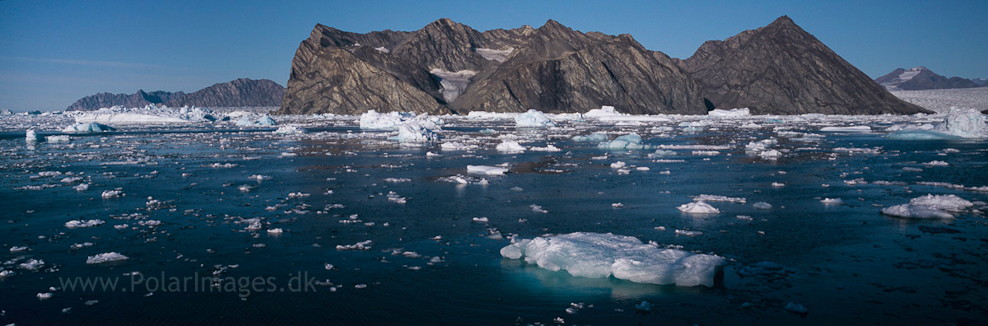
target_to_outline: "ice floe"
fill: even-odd
[[[500,250],[501,256],[512,259],[523,259],[528,263],[535,264],[542,268],[553,271],[563,270],[574,276],[596,278],[612,277],[639,283],[664,284],[674,284],[680,286],[713,286],[715,276],[727,262],[723,258],[715,255],[697,254],[675,249],[660,249],[655,242],[645,243],[634,237],[610,234],[577,232],[566,234],[518,240]]]
[[[613,150],[637,150],[650,148],[648,146],[642,144],[642,137],[634,133],[618,136],[616,139],[609,141],[604,141],[598,144],[598,148]]]
[[[925,196],[914,198],[907,204],[903,204],[884,208],[880,211],[883,214],[896,217],[922,219],[953,218],[955,213],[961,212],[975,204],[954,195],[933,195],[929,194]]]
[[[95,122],[81,122],[69,126],[63,129],[62,132],[69,133],[97,133],[111,131],[115,130],[114,128]]]
[[[121,106],[114,106],[110,108],[102,108],[98,110],[80,112],[75,115],[76,122],[95,122],[117,124],[146,124],[177,123],[210,122],[216,120],[212,111],[204,108],[194,107],[171,108],[166,106],[160,107],[150,104],[142,108],[128,108]]]
[[[89,264],[98,264],[117,261],[126,260],[130,258],[128,257],[116,252],[110,252],[98,254],[94,256],[88,256],[86,263]]]
[[[509,171],[508,168],[492,166],[480,165],[467,165],[467,173],[472,173],[488,175],[505,175],[503,174]]]
[[[713,117],[743,117],[750,116],[750,110],[747,108],[735,108],[733,109],[715,109],[707,112],[707,115]]]
[[[976,109],[964,108],[951,108],[944,117],[943,121],[935,125],[931,130],[923,126],[908,127],[889,133],[884,137],[897,140],[929,140],[952,139],[979,139],[988,138],[988,125],[986,125],[986,116]]]

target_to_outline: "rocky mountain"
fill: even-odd
[[[753,114],[794,114],[813,113],[836,114],[909,114],[928,111],[898,99],[796,24],[788,16],[782,16],[767,26],[753,30],[745,31],[722,41],[707,41],[689,58],[681,62],[700,87],[709,107],[726,108],[748,107]]]
[[[270,80],[265,79],[257,80],[243,78],[224,83],[219,83],[192,93],[157,91],[148,93],[142,90],[134,94],[122,94],[100,93],[82,98],[68,107],[66,111],[87,111],[117,105],[129,107],[141,107],[151,104],[159,104],[174,107],[189,106],[212,107],[251,107],[280,106],[282,97],[284,96],[285,88]]]
[[[968,88],[979,87],[983,85],[971,80],[959,77],[954,77],[948,78],[937,74],[925,67],[920,66],[908,69],[898,68],[889,73],[874,80],[889,90],[915,90],[938,89]]]
[[[439,114],[475,111],[524,112],[530,108],[547,112],[584,112],[605,105],[615,106],[622,113],[673,113],[702,114],[706,111],[696,84],[675,61],[662,53],[646,50],[629,35],[612,36],[594,32],[584,33],[570,29],[552,20],[537,29],[527,26],[509,30],[500,29],[481,32],[448,19],[441,19],[413,32],[380,31],[364,34],[350,33],[317,24],[309,38],[301,43],[294,58],[285,98],[278,113],[289,114],[335,113],[342,114],[358,114],[369,110],[414,112]]]
[[[978,78],[977,78],[970,80],[972,81],[979,86],[983,86],[981,87],[988,85],[988,79]]]
[[[66,111],[81,111],[96,110],[100,108],[118,105],[129,107],[143,107],[149,104],[157,104],[166,102],[185,95],[182,91],[174,93],[163,91],[146,92],[142,90],[138,90],[135,94],[124,94],[98,93],[78,100],[67,108]]]

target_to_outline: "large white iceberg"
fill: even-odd
[[[979,139],[988,138],[988,126],[986,123],[985,115],[975,109],[965,108],[951,108],[945,116],[944,121],[934,126],[931,131],[923,126],[909,127],[893,132],[885,136],[886,138],[900,140],[922,140],[955,139],[965,138],[972,139]]]
[[[530,240],[519,240],[501,249],[500,254],[504,257],[512,259],[523,259],[528,263],[535,264],[542,268],[554,271],[564,270],[576,277],[605,278],[609,276],[638,283],[647,283],[664,285],[673,284],[680,286],[713,286],[715,277],[726,263],[725,259],[717,255],[697,254],[675,249],[662,249],[654,242],[645,243],[634,237],[610,234],[577,232],[568,234],[535,238]]]
[[[409,143],[420,143],[438,140],[438,136],[432,129],[428,128],[425,124],[418,121],[411,121],[403,123],[398,126],[398,135],[392,139],[400,142]]]
[[[122,106],[114,106],[110,108],[102,108],[98,110],[80,113],[76,117],[76,122],[95,122],[120,124],[171,123],[183,123],[206,122],[214,121],[213,112],[207,109],[196,107],[184,107],[180,108],[158,107],[152,104],[150,104],[142,108],[126,108]]]
[[[556,125],[553,121],[549,119],[546,115],[539,111],[533,110],[535,109],[531,109],[515,117],[516,127],[531,127],[535,128],[544,127],[552,127]]]
[[[95,122],[80,122],[67,127],[62,130],[62,132],[69,133],[94,133],[105,132],[114,130],[114,128]]]
[[[924,219],[939,218],[953,218],[955,213],[961,212],[975,204],[954,195],[933,195],[929,194],[925,196],[914,198],[907,204],[898,205],[885,208],[881,210],[882,214],[896,217]]]

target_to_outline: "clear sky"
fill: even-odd
[[[0,0],[0,110],[62,110],[79,98],[100,92],[133,93],[139,89],[192,92],[210,85],[239,78],[270,79],[284,86],[289,76],[291,60],[299,43],[307,37],[316,23],[360,33],[378,30],[416,30],[444,16],[482,31],[496,28],[539,27],[549,18],[582,32],[597,31],[609,34],[630,34],[648,49],[660,51],[677,58],[687,58],[706,40],[727,38],[742,31],[766,25],[784,14],[874,79],[899,67],[925,66],[942,75],[969,78],[988,78],[988,1],[868,1],[652,1],[388,1],[178,1],[112,0],[88,1]]]

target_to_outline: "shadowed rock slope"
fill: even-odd
[[[174,107],[189,106],[212,107],[263,107],[280,106],[286,88],[268,79],[255,80],[243,78],[224,83],[218,83],[193,93],[157,91],[148,93],[141,90],[134,94],[122,94],[100,93],[80,99],[66,109],[69,111],[87,111],[119,105],[127,107],[143,107],[149,104],[159,104]]]
[[[533,109],[549,112],[583,112],[605,105],[615,106],[619,112],[704,114],[705,110],[696,83],[674,61],[664,54],[645,49],[628,35],[615,36],[575,31],[551,20],[537,30],[527,26],[509,30],[500,29],[481,32],[447,19],[440,19],[417,31],[409,32],[380,31],[365,34],[349,33],[318,24],[307,39],[301,43],[294,58],[285,98],[278,114],[308,114],[321,113],[358,114],[373,109],[381,112],[400,111],[437,114],[464,113],[475,110],[502,112],[522,112]]]
[[[782,16],[767,26],[754,30],[748,30],[722,41],[707,41],[689,58],[683,61],[683,65],[700,86],[703,96],[715,108],[726,108],[748,107],[753,114],[794,114],[813,113],[836,114],[909,114],[929,111],[898,99],[862,72],[844,60],[821,42],[798,26],[788,16]]]

